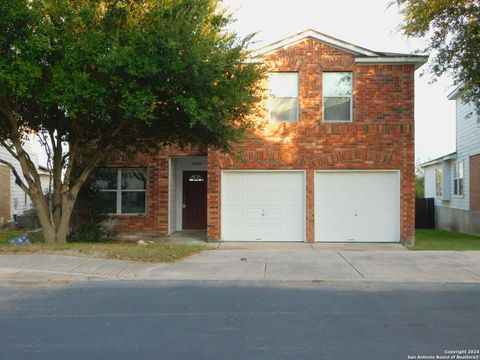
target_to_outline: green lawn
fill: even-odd
[[[410,249],[415,250],[450,250],[457,251],[480,250],[480,236],[476,236],[462,233],[458,233],[435,229],[416,229],[416,237],[415,246]]]
[[[202,245],[186,245],[162,243],[149,243],[145,245],[140,245],[136,243],[111,242],[93,243],[72,242],[65,244],[46,244],[40,241],[36,241],[30,245],[13,246],[8,244],[8,240],[20,235],[25,234],[25,231],[4,230],[0,230],[0,254],[23,254],[27,253],[38,254],[51,254],[81,256],[86,256],[110,259],[117,259],[144,262],[160,263],[163,262],[173,262],[197,253],[207,249],[207,247]],[[38,234],[34,234],[33,238],[39,238]]]
[[[17,236],[22,235],[22,233],[21,231],[11,230],[0,230],[0,246],[7,244],[8,240],[9,240]]]

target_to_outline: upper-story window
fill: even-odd
[[[274,73],[271,73],[269,77],[269,117],[270,121],[279,122],[294,122],[298,121],[298,73],[294,72],[278,72]]]
[[[323,121],[352,121],[352,72],[323,72]]]
[[[454,195],[459,196],[463,196],[464,192],[464,166],[463,161],[459,161],[455,163],[454,172]]]
[[[443,188],[442,184],[443,180],[443,176],[442,169],[440,168],[435,168],[435,192],[437,196],[441,196],[443,192]]]

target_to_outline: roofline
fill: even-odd
[[[369,57],[359,57],[355,58],[355,63],[359,65],[382,64],[415,64],[415,71],[428,61],[428,56],[420,55],[422,56],[412,55],[413,56],[389,57],[385,56]]]
[[[462,92],[463,88],[463,83],[460,83],[451,93],[447,95],[447,99],[449,100],[453,100],[457,99],[461,92]]]
[[[437,164],[445,161],[452,160],[457,158],[457,152],[453,152],[451,153],[432,160],[428,161],[419,165],[423,168],[425,167]]]
[[[377,56],[380,54],[371,50],[360,47],[350,43],[344,41],[319,32],[312,29],[308,29],[304,31],[288,37],[273,43],[252,51],[251,53],[252,57],[264,55],[283,47],[296,43],[309,37],[313,38],[325,43],[352,53],[359,54],[367,56]]]

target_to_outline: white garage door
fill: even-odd
[[[224,171],[222,175],[222,203],[221,218],[222,240],[227,241],[304,241],[305,227],[305,191],[304,172],[270,171],[271,172],[245,171],[232,172]]]
[[[400,214],[399,209],[400,187],[399,172],[395,171],[384,172],[378,171],[364,171],[324,172],[318,171],[315,175],[315,242],[399,242],[399,232]]]

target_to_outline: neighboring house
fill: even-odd
[[[475,234],[480,234],[480,117],[472,103],[464,103],[461,99],[461,85],[451,93],[447,98],[456,102],[456,152],[441,157],[421,164],[425,171],[425,198],[435,198],[435,219],[437,228]]]
[[[30,199],[20,187],[16,184],[14,175],[11,170],[6,166],[0,163],[0,225],[14,220],[15,216],[23,214],[26,210],[31,209],[33,205]],[[24,145],[25,150],[30,156],[35,165],[37,166],[44,191],[48,191],[50,175],[46,168],[42,164],[42,157],[39,153],[40,149],[36,134],[31,134]],[[23,177],[20,165],[6,149],[0,146],[0,158],[9,162],[14,165],[18,173]]]
[[[415,185],[414,166],[414,71],[428,60],[425,56],[375,52],[309,29],[253,52],[252,56],[261,56],[270,74],[268,80],[269,96],[256,120],[264,126],[237,147],[235,156],[208,149],[181,151],[173,145],[154,156],[140,154],[134,159],[116,153],[109,162],[98,182],[105,207],[118,224],[118,230],[124,233],[139,233],[163,236],[185,229],[207,229],[208,239],[225,241],[372,242],[411,242],[414,238]]]

